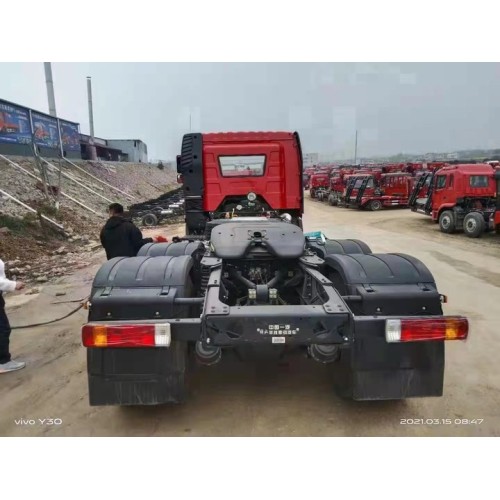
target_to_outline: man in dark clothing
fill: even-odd
[[[132,257],[136,256],[140,248],[147,243],[153,242],[157,239],[149,238],[143,238],[141,231],[128,219],[124,218],[124,210],[122,204],[114,203],[108,207],[110,217],[102,229],[100,236],[101,243],[106,252],[107,259],[109,260],[115,257]]]

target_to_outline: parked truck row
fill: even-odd
[[[311,198],[327,202],[333,206],[337,205],[352,208],[375,210],[392,207],[407,207],[409,198],[417,179],[422,175],[441,167],[444,163],[410,163],[406,164],[390,164],[366,166],[356,166],[342,165],[330,167],[323,167],[309,174],[307,182]]]
[[[496,161],[475,162],[471,161],[463,162],[446,162],[391,164],[370,166],[353,166],[345,165],[321,167],[304,172],[304,187],[309,189],[311,198],[328,203],[333,206],[362,209],[379,210],[392,207],[409,208],[413,211],[430,216],[438,224],[441,231],[448,234],[460,231],[473,238],[479,237],[486,232],[499,230],[500,226],[500,163]]]

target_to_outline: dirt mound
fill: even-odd
[[[7,197],[0,196],[0,256],[7,264],[7,271],[21,280],[41,283],[66,274],[84,266],[91,260],[92,252],[99,248],[99,233],[107,217],[107,206],[112,202],[119,202],[126,208],[133,204],[156,198],[173,189],[178,189],[175,172],[168,169],[160,170],[156,166],[145,164],[75,161],[74,165],[58,160],[48,160],[51,165],[46,165],[49,184],[58,187],[67,196],[61,195],[59,199],[60,207],[57,211],[45,196],[36,178],[40,178],[39,166],[33,158],[19,157],[9,157],[18,167],[0,159],[0,185],[3,190],[39,213],[33,213]],[[64,227],[62,231],[40,218],[42,214]],[[170,222],[176,223],[177,219]]]

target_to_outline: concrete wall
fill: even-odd
[[[143,142],[139,140],[108,140],[107,142],[108,146],[112,148],[119,149],[124,153],[128,154],[128,161],[136,163],[142,162],[147,164],[148,160],[147,145]]]

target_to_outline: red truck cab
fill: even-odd
[[[182,152],[178,161],[178,172],[182,177],[186,210],[186,226],[187,234],[202,235],[208,220],[237,216],[276,215],[288,214],[297,225],[301,225],[303,202],[302,155],[298,133],[285,132],[231,132],[227,133],[185,134],[183,141]]]
[[[479,236],[487,229],[495,211],[497,188],[494,169],[489,164],[456,164],[445,166],[431,174],[425,179],[427,186],[422,185],[422,179],[416,184],[414,192],[410,198],[410,207],[414,211],[430,215],[433,221],[438,222],[442,232],[451,233],[463,229],[468,236],[475,237]]]
[[[318,198],[318,192],[327,190],[329,183],[330,173],[330,169],[323,169],[317,171],[313,174],[311,176],[309,180],[309,186],[310,194],[311,198]]]

